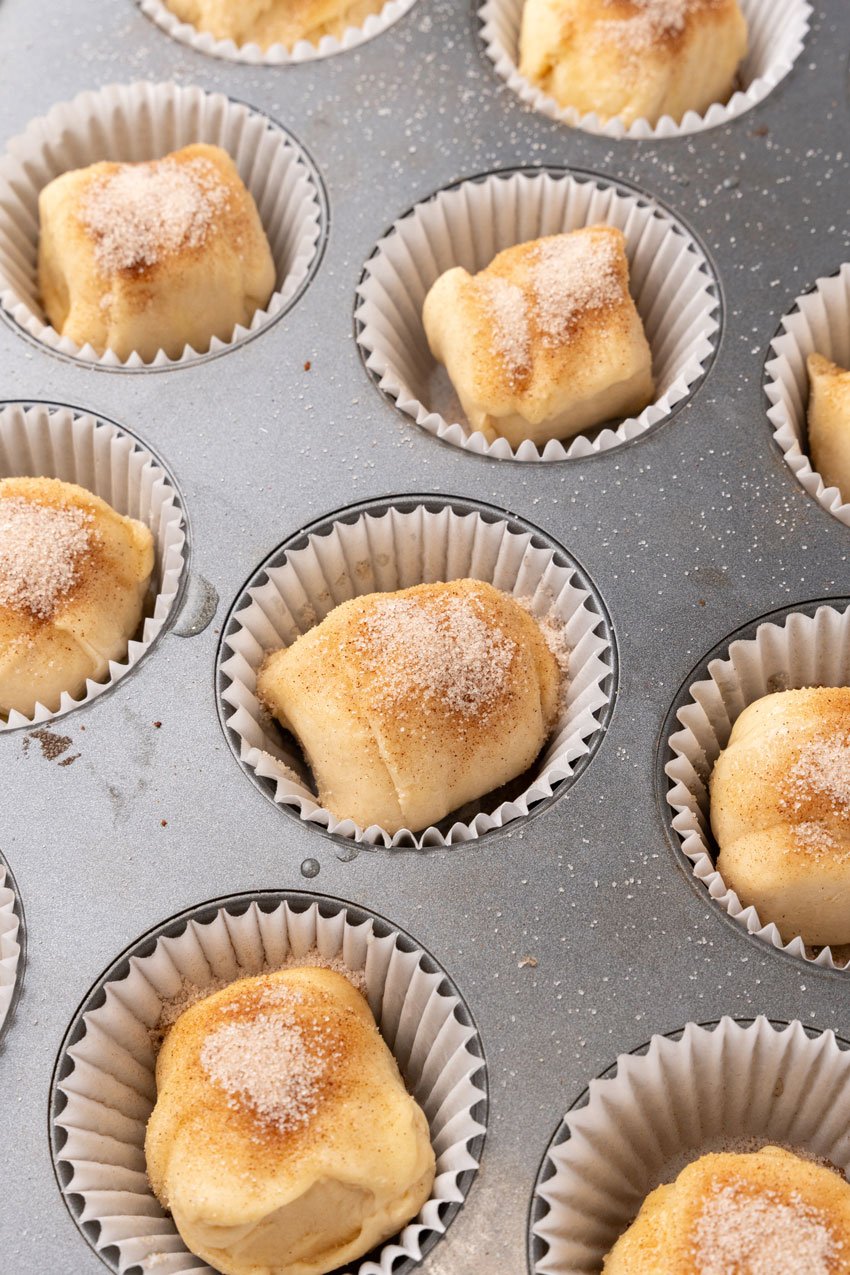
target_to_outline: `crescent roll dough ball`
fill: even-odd
[[[768,1145],[756,1153],[709,1153],[687,1166],[672,1184],[660,1186],[647,1197],[635,1221],[616,1243],[604,1262],[604,1275],[768,1275],[850,1275],[850,1187],[839,1172],[776,1147]]]
[[[754,905],[762,922],[774,921],[786,942],[799,934],[807,944],[820,946],[850,943],[850,687],[800,689],[769,695],[751,704],[736,721],[727,746],[716,762],[710,783],[711,826],[720,849],[717,867],[724,881],[736,892],[745,906]]]
[[[737,0],[525,0],[520,36],[520,72],[562,107],[595,114],[604,122],[616,116],[627,127],[642,118],[654,126],[665,114],[678,123],[688,110],[703,114],[713,103],[726,101],[733,90],[737,70],[747,51],[747,26]]]
[[[289,49],[302,39],[317,45],[323,36],[341,37],[348,26],[361,26],[367,17],[383,9],[384,0],[165,0],[166,6],[182,20],[220,40],[231,39],[237,46],[252,43],[265,50],[278,43]]]
[[[514,599],[482,581],[462,580],[449,583],[425,584],[394,593],[365,595],[342,604],[291,646],[269,654],[256,681],[259,697],[301,744],[315,776],[321,804],[340,819],[351,818],[363,827],[378,825],[389,832],[424,829],[468,801],[483,795],[522,773],[533,762],[554,725],[559,697],[559,667],[537,623]]]
[[[809,446],[813,465],[828,487],[838,487],[844,502],[850,502],[850,372],[818,354],[811,354],[807,361],[810,385],[808,412]]]
[[[31,716],[37,702],[55,712],[65,691],[76,699],[84,692],[87,679],[100,680],[107,676],[109,661],[122,659],[141,620],[144,600],[155,563],[152,532],[139,521],[119,515],[109,504],[77,485],[46,478],[8,478],[0,481],[0,713],[6,715],[13,710]]]
[[[240,980],[187,1008],[168,1032],[156,1063],[157,1100],[147,1128],[145,1148],[149,1178],[157,1198],[169,1210],[188,1249],[226,1275],[323,1275],[355,1260],[402,1229],[428,1199],[436,1170],[426,1116],[407,1092],[394,1059],[380,1035],[366,1000],[343,975],[323,968],[303,968]]]
[[[612,226],[598,225],[521,244],[499,253],[486,269],[473,276],[458,266],[438,277],[424,301],[423,322],[431,352],[445,366],[472,428],[483,432],[490,442],[502,436],[514,447],[527,438],[540,447],[552,439],[568,438],[613,418],[637,414],[652,400],[654,389],[650,348],[628,286],[629,270],[623,234]]]
[[[150,362],[161,348],[171,358],[178,358],[187,344],[200,353],[208,350],[213,337],[229,341],[237,324],[248,326],[256,310],[265,306],[275,286],[275,265],[254,201],[229,155],[219,147],[195,143],[156,161],[133,164],[101,163],[65,173],[48,184],[40,194],[39,284],[46,315],[56,331],[80,345],[90,344],[99,354],[109,350],[125,361],[133,352]]]

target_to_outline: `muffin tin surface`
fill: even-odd
[[[769,345],[793,299],[850,258],[847,66],[850,30],[845,0],[820,0],[802,57],[766,100],[729,126],[662,142],[612,141],[563,126],[527,109],[496,75],[479,42],[475,6],[464,0],[420,0],[390,30],[356,50],[295,67],[254,67],[206,57],[168,38],[130,0],[84,1],[6,0],[0,7],[0,48],[6,50],[0,128],[4,140],[79,91],[146,78],[222,91],[281,121],[312,155],[326,185],[331,223],[323,261],[301,298],[276,324],[222,359],[127,378],[59,360],[0,324],[3,399],[73,403],[130,429],[162,457],[180,487],[191,528],[189,608],[207,580],[221,599],[208,627],[187,610],[124,684],[49,728],[65,749],[17,730],[0,737],[4,853],[27,913],[26,985],[0,1044],[0,1251],[14,1275],[95,1275],[105,1267],[79,1235],[54,1181],[46,1120],[52,1070],[65,1032],[87,990],[136,936],[204,900],[245,891],[310,889],[372,909],[415,936],[454,980],[481,1029],[492,1101],[481,1171],[456,1219],[419,1268],[428,1275],[477,1275],[485,1265],[512,1275],[526,1272],[527,1219],[538,1166],[565,1111],[616,1057],[688,1022],[763,1015],[849,1035],[846,997],[838,976],[791,960],[729,923],[675,864],[655,790],[657,748],[669,708],[689,671],[726,636],[776,608],[847,595],[849,531],[804,492],[773,440],[762,380]],[[353,503],[416,491],[478,499],[542,528],[583,565],[611,615],[619,657],[618,699],[599,749],[566,794],[538,815],[463,846],[392,853],[340,844],[281,814],[238,772],[217,716],[214,671],[222,624],[245,581],[278,544]],[[529,165],[571,166],[630,183],[670,208],[704,243],[724,301],[719,351],[705,380],[670,421],[610,453],[540,466],[491,461],[431,438],[371,385],[353,337],[354,294],[365,260],[388,225],[418,201],[470,174]]]

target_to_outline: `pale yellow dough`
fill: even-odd
[[[0,523],[6,501],[21,502],[57,510],[80,510],[84,516],[89,542],[85,551],[74,556],[73,585],[44,613],[36,614],[26,604],[3,602],[4,586],[13,570],[21,570],[23,588],[37,587],[41,570],[37,561],[27,564],[6,562],[0,542],[0,715],[15,710],[29,717],[38,703],[55,712],[65,691],[76,699],[84,692],[87,678],[99,681],[107,677],[109,661],[125,658],[128,641],[137,632],[154,564],[154,542],[150,530],[139,521],[118,514],[109,504],[79,486],[45,478],[8,478],[0,481]]]
[[[341,37],[347,28],[362,26],[368,16],[381,11],[386,0],[165,0],[166,6],[183,21],[220,40],[232,40],[236,45],[257,44],[263,51],[278,43],[290,50],[300,40],[316,44],[325,36]]]
[[[850,502],[850,371],[815,353],[807,359],[810,387],[808,414],[809,446],[813,466],[828,487],[838,487],[844,502]]]
[[[490,442],[502,436],[515,448],[527,439],[542,448],[551,439],[566,439],[611,419],[638,414],[653,398],[652,354],[628,286],[629,271],[623,234],[614,227],[598,225],[517,245],[498,254],[486,269],[473,276],[458,266],[438,277],[424,301],[423,322],[431,352],[445,366],[472,429],[481,431]],[[571,295],[569,270],[558,267],[559,257],[581,251],[593,271],[593,255],[603,254],[609,288],[595,304],[592,276],[583,278],[584,293]],[[548,298],[548,308],[542,310],[540,297]],[[557,323],[558,310],[567,317]]]
[[[710,781],[711,826],[720,849],[717,867],[725,883],[735,891],[745,906],[754,905],[762,923],[775,922],[785,942],[798,935],[813,946],[850,944],[850,687],[800,689],[772,694],[755,701],[736,719],[728,745],[716,762]]]
[[[850,1275],[850,1187],[839,1172],[775,1146],[767,1146],[756,1152],[706,1154],[686,1167],[672,1183],[658,1187],[645,1199],[638,1216],[604,1260],[604,1275],[767,1275]]]
[[[157,1102],[148,1124],[145,1147],[148,1173],[155,1194],[172,1215],[187,1248],[225,1275],[322,1275],[347,1265],[400,1231],[429,1198],[436,1167],[426,1116],[406,1090],[396,1062],[379,1033],[366,1000],[343,975],[324,968],[302,968],[241,980],[202,1000],[184,1012],[166,1035],[157,1063]],[[225,1026],[242,1046],[241,1031],[265,1030],[278,1019],[284,1043],[294,1040],[294,1056],[325,1060],[321,1075],[309,1060],[307,1074],[316,1076],[306,1121],[281,1128],[254,1104],[250,1085],[264,1080],[250,1071],[265,1060],[253,1055],[247,1035],[242,1058],[249,1090],[236,1093],[225,1087],[207,1061],[208,1042]]]
[[[563,107],[597,115],[603,122],[617,116],[626,127],[643,118],[654,126],[665,115],[679,123],[687,110],[703,114],[713,103],[727,100],[733,89],[737,70],[747,51],[747,26],[737,0],[525,0],[520,37],[520,72]]]
[[[371,594],[343,603],[291,646],[269,654],[256,681],[259,697],[300,742],[316,780],[321,806],[364,827],[375,824],[390,832],[424,829],[467,802],[488,793],[523,772],[533,762],[555,723],[560,685],[560,671],[536,621],[509,596],[481,581],[462,580],[447,584],[427,584],[390,594]]]
[[[161,159],[136,166],[103,162],[65,173],[40,191],[39,285],[46,316],[57,332],[82,346],[88,343],[100,354],[109,350],[125,361],[134,352],[147,363],[162,349],[169,358],[178,358],[189,345],[197,352],[207,352],[214,337],[229,341],[237,324],[248,326],[257,309],[265,307],[275,286],[275,266],[258,211],[230,156],[219,147],[196,143]],[[124,252],[104,255],[101,226],[92,224],[91,206],[111,187],[117,190],[115,224],[121,216]],[[157,205],[142,190],[128,189],[128,181],[144,177],[158,183]],[[197,195],[182,222],[180,210],[186,206],[187,182]],[[101,204],[101,220],[109,221],[109,206]],[[171,233],[157,235],[157,224]]]

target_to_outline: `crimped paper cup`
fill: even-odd
[[[692,391],[714,353],[719,325],[717,286],[704,252],[688,232],[660,205],[635,191],[586,174],[557,170],[530,169],[492,173],[438,192],[395,222],[368,259],[357,292],[358,339],[368,367],[384,392],[429,433],[466,450],[498,459],[556,461],[608,450],[638,436],[662,420]],[[630,267],[630,287],[652,351],[657,397],[640,415],[564,441],[550,440],[541,451],[528,439],[515,449],[503,438],[489,444],[483,432],[470,429],[444,372],[430,353],[422,321],[422,307],[429,288],[445,270],[462,265],[472,274],[486,267],[497,253],[515,244],[597,223],[607,223],[623,230]]]
[[[274,322],[297,299],[317,262],[325,218],[319,180],[311,161],[286,131],[262,114],[219,93],[168,83],[141,82],[128,85],[112,85],[56,106],[10,142],[0,165],[0,303],[6,315],[24,332],[61,355],[111,369],[131,370],[180,366],[215,355],[245,341]],[[147,364],[135,352],[123,362],[110,350],[101,355],[58,334],[46,320],[37,291],[38,197],[41,189],[59,174],[103,160],[129,162],[152,160],[196,141],[219,145],[229,153],[256,202],[277,270],[276,288],[266,308],[255,313],[248,329],[237,324],[229,343],[214,337],[206,352],[186,346],[178,359],[170,359],[162,350]]]
[[[749,30],[749,52],[739,70],[738,81],[740,86],[725,103],[713,103],[703,115],[688,110],[679,123],[665,115],[654,126],[646,119],[638,119],[627,128],[618,117],[604,122],[594,113],[581,114],[575,107],[564,108],[519,72],[519,39],[524,0],[486,0],[479,10],[480,34],[487,54],[501,77],[524,103],[550,118],[585,131],[614,139],[627,138],[631,140],[668,138],[700,132],[731,122],[764,100],[790,71],[802,51],[809,28],[813,8],[804,0],[739,0]]]
[[[728,888],[715,866],[709,814],[709,778],[719,754],[726,747],[735,721],[747,706],[765,695],[794,688],[850,685],[850,611],[824,605],[812,615],[793,612],[781,624],[770,622],[759,625],[754,638],[732,641],[727,658],[710,660],[707,679],[690,685],[688,702],[675,714],[682,728],[667,741],[674,758],[664,767],[670,782],[666,800],[676,813],[671,824],[681,839],[683,852],[692,863],[694,876],[705,886],[712,899],[751,934],[792,955],[830,969],[845,968],[849,954],[843,949],[808,949],[800,936],[784,943],[776,925],[752,906],[744,907],[735,892]]]
[[[254,65],[280,65],[297,64],[325,58],[356,48],[384,32],[412,8],[416,0],[388,0],[378,12],[367,16],[361,25],[349,26],[340,38],[324,35],[317,45],[301,39],[292,49],[278,43],[265,50],[253,43],[238,45],[232,40],[220,40],[179,19],[161,0],[138,0],[141,11],[172,38],[206,55]]]
[[[222,716],[242,765],[263,780],[274,800],[333,834],[371,845],[433,847],[469,841],[527,815],[534,804],[551,797],[557,784],[573,775],[577,759],[585,758],[600,736],[613,696],[613,645],[607,617],[574,563],[532,531],[497,516],[429,500],[405,510],[391,504],[348,520],[341,517],[308,537],[305,546],[276,552],[259,570],[236,605],[225,630],[220,656]],[[474,805],[484,807],[471,814],[468,807],[418,834],[405,829],[393,834],[375,825],[362,829],[350,819],[340,820],[320,806],[304,758],[294,741],[280,731],[256,697],[256,676],[267,652],[290,644],[345,600],[377,591],[392,591],[427,582],[468,578],[481,579],[523,600],[539,618],[554,613],[563,623],[570,654],[568,688],[559,722],[532,769],[533,777],[518,795],[490,794]]]
[[[53,1097],[53,1152],[61,1188],[82,1232],[113,1272],[156,1270],[157,1275],[209,1274],[210,1267],[189,1255],[170,1217],[163,1212],[150,1189],[145,1170],[144,1135],[156,1096],[154,1049],[150,1040],[164,1001],[177,996],[185,980],[203,988],[222,978],[232,980],[281,966],[290,954],[299,957],[316,947],[324,958],[341,957],[351,969],[365,971],[367,998],[384,1038],[396,1057],[407,1086],[426,1113],[438,1162],[432,1195],[416,1218],[378,1251],[346,1268],[348,1275],[390,1275],[400,1257],[418,1261],[444,1231],[469,1189],[483,1140],[486,1099],[483,1052],[471,1017],[441,968],[406,935],[359,908],[315,895],[239,895],[196,908],[173,919],[125,952],[92,991],[63,1043]]]
[[[44,723],[94,700],[128,673],[147,652],[164,627],[175,605],[184,572],[185,520],[173,479],[156,456],[127,432],[112,423],[68,407],[14,403],[0,407],[0,477],[22,476],[49,477],[80,485],[108,502],[121,514],[140,520],[152,530],[155,547],[155,565],[141,633],[130,640],[124,660],[110,662],[108,678],[102,682],[87,681],[85,693],[78,700],[65,692],[56,713],[39,704],[30,718],[14,710],[5,722],[0,717],[0,731]]]
[[[3,1032],[18,986],[19,967],[21,958],[19,905],[16,897],[13,879],[3,860],[0,858],[0,1037]]]
[[[814,497],[823,509],[850,527],[850,503],[844,502],[838,488],[826,486],[821,476],[814,468],[808,453],[807,417],[809,393],[807,358],[811,353],[818,353],[844,367],[850,367],[850,263],[845,263],[835,275],[818,279],[812,290],[796,299],[793,308],[782,321],[781,328],[771,345],[771,358],[767,361],[765,390],[771,405],[768,416],[774,427],[774,437],[789,467],[808,494]]]
[[[742,1024],[728,1017],[704,1027],[690,1022],[680,1034],[653,1037],[644,1050],[620,1056],[613,1071],[590,1083],[588,1092],[567,1115],[552,1144],[538,1181],[531,1217],[531,1259],[534,1275],[598,1275],[606,1254],[635,1217],[647,1195],[660,1184],[673,1180],[687,1164],[709,1152],[751,1150],[770,1143],[826,1160],[845,1172],[850,1169],[846,1114],[850,1093],[850,1054],[831,1032],[810,1034],[798,1021],[775,1025],[762,1017]]]

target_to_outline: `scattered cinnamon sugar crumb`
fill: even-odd
[[[202,245],[216,220],[227,207],[229,194],[218,170],[209,160],[199,156],[181,164],[172,157],[146,163],[121,165],[113,172],[96,179],[86,193],[80,212],[82,223],[95,239],[95,259],[100,272],[108,274],[150,267],[181,248],[196,248]]]
[[[310,360],[306,360],[303,365],[303,369],[306,373],[310,371],[312,365]]]
[[[824,1215],[794,1192],[785,1197],[767,1189],[754,1194],[744,1182],[719,1187],[707,1198],[695,1226],[693,1249],[695,1264],[701,1275],[727,1275],[731,1271],[745,1269],[753,1275],[829,1275],[839,1247]]]
[[[91,548],[93,516],[74,505],[57,508],[19,497],[10,497],[0,501],[0,605],[27,611],[39,619],[49,619],[62,599],[71,591],[78,578],[80,558]]]
[[[44,760],[53,761],[59,759],[72,746],[72,737],[60,735],[43,727],[31,732],[26,738],[30,740],[35,740],[39,743]]]
[[[379,599],[358,624],[356,635],[350,639],[361,665],[373,678],[370,694],[377,708],[391,709],[400,707],[411,695],[424,705],[434,702],[464,718],[486,719],[498,703],[506,686],[506,679],[517,650],[515,642],[492,623],[487,616],[481,595],[473,590],[458,596],[399,598],[391,596]]]
[[[541,617],[535,614],[530,596],[514,599],[535,620],[550,651],[557,663],[560,675],[560,684],[558,708],[559,718],[566,707],[566,698],[569,685],[569,677],[570,661],[572,650],[568,643],[566,635],[566,626],[564,621],[553,609]]]

